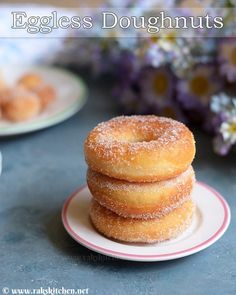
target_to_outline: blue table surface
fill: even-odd
[[[205,182],[219,191],[226,199],[230,205],[232,217],[229,229],[221,239],[209,248],[191,256],[171,261],[146,263],[125,261],[110,258],[91,251],[78,244],[69,237],[62,225],[60,214],[62,206],[68,195],[76,189],[85,183],[86,166],[83,154],[83,142],[87,134],[97,123],[108,119],[118,114],[115,104],[110,97],[108,82],[98,82],[90,81],[89,86],[89,100],[85,107],[77,114],[65,122],[46,130],[24,135],[0,140],[0,148],[3,154],[3,173],[0,180],[0,291],[2,287],[15,288],[37,288],[42,287],[89,288],[89,294],[152,294],[163,295],[167,294],[196,295],[212,294],[217,295],[236,295],[236,223],[235,219],[236,207],[236,154],[231,154],[226,157],[220,157],[213,154],[210,137],[198,131],[195,133],[197,144],[197,155],[194,161],[194,166],[198,180]]]

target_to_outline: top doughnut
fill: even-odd
[[[143,116],[121,116],[99,124],[90,132],[85,142],[84,147],[86,162],[92,170],[99,172],[108,176],[132,182],[151,182],[165,180],[175,177],[186,170],[193,160],[195,153],[195,143],[193,135],[185,125],[172,119],[163,117],[158,117],[153,115]]]

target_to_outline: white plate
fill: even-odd
[[[175,239],[165,242],[147,245],[124,243],[108,239],[97,232],[90,222],[88,213],[90,201],[92,197],[87,187],[84,187],[75,192],[72,196],[68,198],[63,207],[62,214],[62,220],[65,228],[72,238],[73,238],[81,244],[90,249],[99,253],[109,256],[127,260],[140,261],[161,261],[175,259],[193,254],[202,250],[208,247],[218,240],[224,233],[228,227],[230,222],[230,211],[229,207],[224,199],[220,194],[210,187],[202,183],[197,182],[195,186],[192,197],[196,205],[196,212],[191,226],[182,235]]]
[[[57,124],[69,118],[82,108],[86,100],[86,87],[82,80],[68,71],[56,67],[36,66],[30,66],[26,67],[18,66],[9,66],[5,67],[1,67],[0,71],[5,80],[8,85],[14,85],[19,77],[26,73],[32,72],[40,74],[48,84],[51,84],[56,90],[56,100],[44,111],[41,114],[30,120],[18,123],[14,123],[0,119],[0,136],[4,136],[20,134],[38,130]]]

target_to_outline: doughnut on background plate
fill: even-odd
[[[82,80],[77,76],[66,70],[55,67],[41,66],[9,66],[11,65],[1,67],[1,72],[5,80],[7,85],[11,86],[15,85],[17,80],[23,75],[27,73],[35,73],[41,75],[48,85],[52,85],[56,91],[56,100],[37,116],[29,120],[23,122],[17,123],[7,121],[0,118],[0,136],[6,136],[26,133],[46,128],[59,123],[71,117],[82,108],[86,101],[87,88]]]
[[[218,240],[225,232],[230,222],[230,210],[225,200],[220,194],[210,187],[202,183],[197,182],[192,193],[192,198],[196,205],[195,214],[191,226],[181,235],[178,238],[164,242],[153,244],[144,244],[124,243],[106,238],[95,230],[89,218],[89,208],[92,197],[87,187],[83,187],[70,196],[65,203],[62,210],[62,220],[65,228],[71,237],[86,247],[96,252],[109,256],[127,260],[140,261],[161,261],[175,259],[193,254],[202,250],[208,247]]]

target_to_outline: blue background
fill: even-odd
[[[210,137],[199,132],[195,132],[197,144],[197,154],[194,164],[198,180],[205,182],[219,191],[226,199],[231,207],[232,219],[230,227],[224,236],[215,244],[201,252],[185,258],[166,262],[142,263],[118,260],[97,254],[81,246],[71,239],[65,231],[62,225],[60,215],[62,206],[67,197],[77,188],[85,183],[86,166],[83,154],[83,142],[87,134],[97,123],[117,115],[117,109],[114,102],[109,97],[109,81],[98,82],[90,81],[89,85],[90,93],[88,102],[84,109],[72,118],[61,124],[43,131],[10,138],[1,139],[0,146],[3,153],[3,174],[0,180],[0,287],[19,288],[57,287],[74,288],[89,288],[89,294],[151,294],[164,295],[168,294],[195,295],[213,294],[218,295],[236,295],[236,224],[235,220],[236,200],[236,154],[232,154],[226,157],[220,157],[213,154]]]

